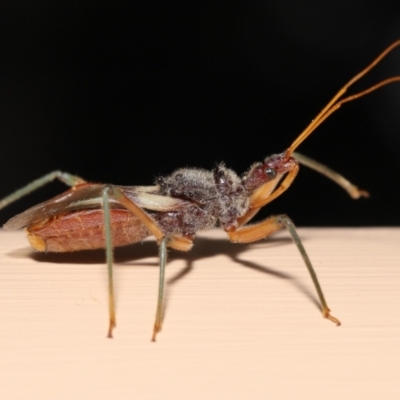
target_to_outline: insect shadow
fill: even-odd
[[[294,275],[277,270],[276,267],[266,266],[264,262],[258,263],[246,259],[245,253],[252,249],[263,246],[263,248],[268,247],[274,247],[292,245],[292,240],[288,237],[275,237],[269,238],[265,241],[255,244],[246,244],[238,245],[223,239],[215,239],[202,237],[196,240],[196,245],[191,252],[186,255],[187,257],[181,253],[172,253],[169,260],[180,259],[186,259],[186,266],[173,276],[167,280],[167,292],[172,289],[172,285],[184,278],[194,270],[194,263],[205,258],[224,255],[232,260],[232,266],[236,264],[270,276],[281,279],[287,280],[315,305],[318,310],[320,307],[318,300],[309,289],[300,282]],[[307,237],[303,239],[307,242]],[[168,299],[168,295],[165,297]]]
[[[274,247],[292,245],[292,240],[288,237],[271,237],[261,243],[253,244],[235,244],[223,238],[219,239],[203,237],[198,237],[192,251],[188,253],[170,252],[169,261],[181,260],[187,264],[167,280],[165,299],[165,316],[168,308],[168,300],[174,285],[188,277],[195,269],[194,263],[205,259],[223,255],[231,259],[232,265],[236,264],[273,277],[289,281],[293,286],[313,303],[318,310],[320,307],[318,301],[311,291],[298,280],[294,275],[280,271],[274,267],[252,261],[246,259],[246,253],[251,249],[261,247]],[[36,262],[58,264],[104,264],[104,250],[93,250],[65,253],[44,253],[32,251],[29,247],[8,252],[10,257],[23,258],[29,257]],[[146,266],[159,268],[159,260],[147,261],[142,260],[154,258],[156,242],[151,239],[134,246],[130,245],[115,249],[115,267],[118,269],[126,267]],[[308,241],[305,234],[302,241]]]

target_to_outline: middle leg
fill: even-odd
[[[152,341],[155,341],[157,333],[161,331],[162,325],[164,302],[165,270],[167,259],[167,246],[182,251],[188,251],[192,246],[192,239],[179,236],[166,236],[149,215],[129,199],[125,195],[118,187],[112,186],[106,186],[103,190],[103,204],[105,233],[106,255],[108,274],[109,306],[109,324],[108,337],[112,338],[112,332],[116,325],[113,274],[113,253],[112,234],[110,218],[110,211],[109,198],[111,197],[118,201],[128,209],[133,214],[138,217],[151,234],[155,236],[159,244],[160,273],[159,278],[157,307],[155,321],[153,330]]]

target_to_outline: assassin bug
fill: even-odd
[[[400,43],[400,39],[381,53],[374,61],[342,87],[327,105],[296,139],[286,151],[268,157],[262,162],[255,163],[240,177],[232,170],[221,164],[211,171],[189,168],[179,169],[167,177],[159,177],[153,186],[134,186],[130,187],[91,183],[65,172],[54,171],[32,182],[0,201],[0,209],[57,178],[71,187],[67,192],[33,207],[10,219],[3,227],[8,230],[15,230],[25,226],[29,242],[37,251],[60,252],[105,248],[108,271],[109,311],[108,337],[112,337],[113,330],[116,325],[113,282],[113,247],[139,242],[152,235],[159,242],[159,260],[160,270],[157,308],[152,338],[153,342],[162,325],[163,305],[164,273],[167,259],[167,247],[183,251],[191,250],[196,231],[212,228],[218,224],[225,230],[231,242],[248,243],[263,239],[284,227],[288,229],[307,267],[319,298],[323,316],[340,326],[340,321],[331,315],[316,274],[292,222],[287,215],[273,216],[252,225],[246,225],[260,209],[279,196],[291,185],[299,170],[299,164],[305,165],[327,176],[341,186],[354,198],[369,195],[327,167],[294,151],[319,125],[343,104],[365,95],[383,86],[400,80],[400,76],[388,78],[361,92],[342,98],[347,89],[367,73]]]

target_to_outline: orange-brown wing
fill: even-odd
[[[32,207],[10,219],[3,227],[7,230],[16,230],[34,224],[38,223],[48,218],[78,210],[93,209],[98,209],[102,207],[102,191],[105,186],[104,184],[98,184],[86,183],[74,187],[67,191],[49,200]],[[157,194],[158,186],[132,186],[130,187],[120,187],[129,199],[141,208],[149,210],[162,212],[176,210],[181,208],[190,203],[183,200]],[[110,207],[113,209],[126,209],[114,199],[110,199]]]

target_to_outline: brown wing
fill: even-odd
[[[98,209],[102,207],[102,191],[106,185],[89,183],[76,186],[65,192],[49,200],[32,207],[10,219],[3,227],[7,230],[16,230],[39,222],[51,217],[68,213],[75,210],[94,209]],[[158,186],[131,186],[129,187],[119,187],[130,200],[143,209],[162,212],[175,210],[181,208],[190,203],[183,200],[157,194]],[[120,209],[126,209],[122,205],[115,200],[111,198],[110,203],[111,208]]]

